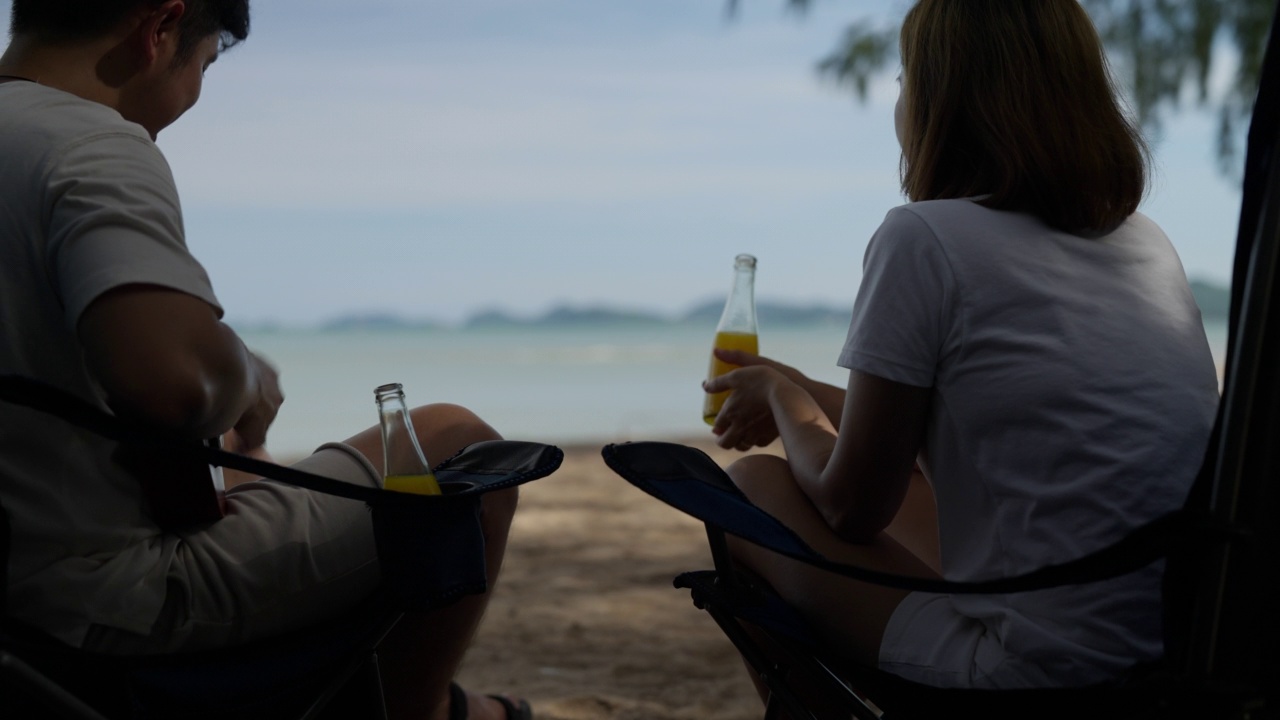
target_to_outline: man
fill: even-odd
[[[248,0],[13,0],[10,44],[0,59],[0,372],[37,378],[102,407],[190,439],[222,436],[236,450],[259,454],[283,398],[275,369],[251,352],[227,325],[203,267],[187,252],[178,197],[167,163],[154,143],[157,134],[196,104],[205,72],[223,50],[248,36]],[[14,526],[8,593],[10,614],[76,647],[116,654],[167,653],[225,647],[324,624],[371,596],[380,579],[369,516],[363,505],[267,481],[245,482],[227,491],[227,517],[181,534],[161,530],[137,479],[113,460],[114,445],[49,417],[0,405],[0,496]],[[460,692],[450,682],[487,603],[487,595],[470,597],[443,610],[407,615],[380,648],[388,705],[397,718],[527,717],[527,704]],[[455,405],[416,408],[412,418],[428,458],[448,457],[466,444],[499,436],[472,413]],[[329,443],[298,465],[308,471],[372,486],[381,478],[380,434],[373,427],[343,443]],[[497,578],[516,501],[515,490],[486,495],[482,512],[491,584]]]

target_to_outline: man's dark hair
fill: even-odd
[[[164,0],[12,0],[10,31],[12,35],[27,35],[48,41],[82,40],[106,33],[140,7],[160,4]],[[180,23],[177,61],[188,59],[200,41],[215,33],[219,33],[222,50],[245,39],[249,31],[249,0],[185,0],[186,9]]]

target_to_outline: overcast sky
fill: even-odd
[[[209,69],[202,102],[159,138],[182,191],[190,247],[208,268],[231,321],[309,323],[351,312],[390,311],[453,322],[485,308],[533,315],[559,304],[646,308],[674,314],[727,290],[733,255],[747,251],[759,257],[757,295],[763,299],[848,305],[855,294],[866,242],[888,209],[903,202],[897,183],[898,150],[892,127],[896,68],[875,83],[866,105],[816,75],[814,67],[850,21],[866,15],[895,23],[905,5],[897,0],[820,0],[804,18],[783,11],[783,0],[746,0],[736,21],[726,22],[723,0],[255,0],[252,36]],[[1168,231],[1192,278],[1228,281],[1240,191],[1215,170],[1213,120],[1189,111],[1170,124],[1157,148],[1158,176],[1144,210]]]

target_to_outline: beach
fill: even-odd
[[[708,615],[694,607],[687,591],[673,588],[672,579],[681,572],[712,567],[702,524],[644,494],[605,467],[598,445],[565,446],[565,462],[556,474],[523,486],[502,575],[485,619],[458,679],[468,688],[488,693],[505,693],[529,699],[538,720],[759,720],[764,710],[736,652]],[[723,465],[742,454],[720,450],[702,439],[688,442],[708,452]]]

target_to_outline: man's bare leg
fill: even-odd
[[[393,720],[446,720],[449,709],[448,687],[457,671],[478,627],[499,574],[518,498],[517,489],[487,493],[482,500],[481,524],[484,533],[489,592],[467,597],[445,608],[423,613],[407,613],[378,648],[380,666],[389,713]],[[415,408],[411,413],[413,424],[425,454],[433,464],[448,458],[467,445],[484,440],[500,439],[500,435],[471,412],[459,406],[440,404]],[[375,426],[346,441],[362,452],[381,472],[382,458],[380,430]],[[481,694],[468,692],[469,717],[478,720],[503,720],[505,713],[496,701]]]

